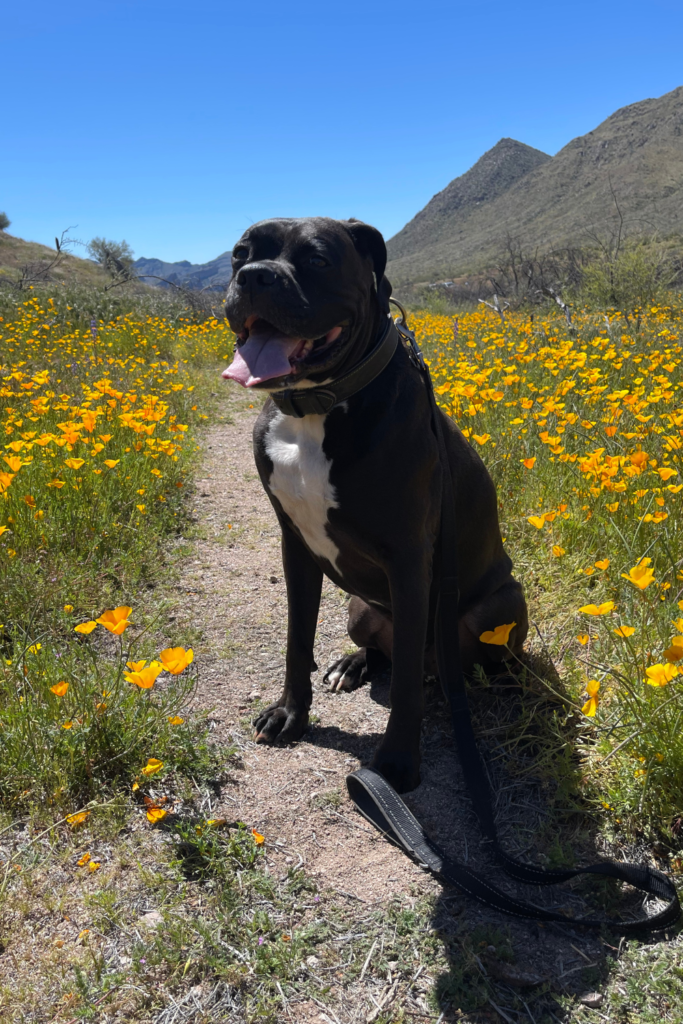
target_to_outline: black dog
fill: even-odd
[[[439,574],[439,534],[442,473],[424,379],[400,342],[379,375],[329,410],[301,415],[302,390],[325,384],[332,388],[378,349],[395,329],[389,313],[390,284],[385,277],[386,251],[381,233],[362,222],[307,218],[269,220],[250,227],[233,250],[233,275],[227,294],[226,315],[239,340],[233,363],[223,374],[245,386],[277,393],[265,403],[254,429],[255,458],[261,479],[280,521],[288,603],[288,636],[283,696],[256,720],[259,742],[296,741],[306,729],[312,696],[310,676],[323,573],[351,596],[348,634],[361,651],[338,662],[326,675],[333,689],[352,689],[364,680],[368,659],[391,660],[391,714],[373,764],[400,793],[418,786],[424,669],[433,670],[434,611]],[[460,597],[458,629],[465,672],[505,654],[505,649],[480,643],[481,632],[515,622],[508,644],[519,652],[528,630],[523,588],[513,579],[500,534],[494,485],[483,463],[452,420],[441,413],[456,502]]]

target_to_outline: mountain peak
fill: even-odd
[[[464,174],[453,180],[426,205],[388,244],[391,259],[396,259],[422,246],[440,240],[443,229],[447,229],[448,219],[458,212],[476,208],[480,204],[490,202],[504,193],[522,177],[551,159],[549,155],[511,138],[502,138],[489,150]]]

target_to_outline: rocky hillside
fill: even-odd
[[[29,284],[67,283],[103,286],[111,282],[109,277],[96,262],[65,253],[57,260],[57,250],[41,244],[25,240],[0,230],[0,283],[16,283],[23,278]],[[195,290],[224,290],[231,275],[231,252],[226,252],[206,264],[196,265],[187,261],[169,263],[156,259],[139,258],[132,264],[142,284],[168,288],[168,282]]]
[[[531,248],[549,249],[563,244],[586,245],[596,234],[606,236],[618,225],[617,199],[626,235],[683,233],[683,86],[657,99],[649,99],[620,109],[591,132],[570,142],[552,158],[511,139],[503,139],[468,171],[438,194],[388,244],[389,257],[388,276],[397,285],[457,276],[483,269],[498,253],[510,235]]]
[[[103,285],[109,280],[98,264],[91,260],[79,258],[70,254],[64,254],[59,260],[57,250],[41,244],[24,240],[0,230],[0,284],[11,283],[15,285],[22,280],[27,284],[72,283]]]

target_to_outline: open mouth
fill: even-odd
[[[235,380],[245,387],[251,387],[273,379],[300,373],[304,362],[313,351],[321,351],[334,343],[342,334],[342,326],[335,326],[319,339],[309,339],[285,334],[271,323],[256,315],[250,315],[238,335],[240,341],[231,364],[223,373],[223,378]]]

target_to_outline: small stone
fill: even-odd
[[[492,945],[488,945],[490,946],[487,946],[487,952],[491,953],[495,953],[496,951],[496,947]]]
[[[579,1002],[583,1005],[589,1008],[597,1008],[601,1006],[604,1000],[603,994],[598,992],[589,992],[579,997]]]
[[[314,954],[306,958],[306,964],[310,967],[315,967],[320,963],[319,959]]]
[[[163,916],[157,911],[151,911],[144,915],[139,919],[138,924],[144,927],[153,929],[158,927],[163,924]]]
[[[492,958],[486,958],[486,968],[491,976],[497,980],[513,987],[522,988],[530,988],[542,984],[546,979],[538,974]]]
[[[270,576],[269,578],[271,583],[274,584],[280,581],[278,579],[276,576]]]
[[[287,864],[291,864],[293,863],[293,859],[291,856],[287,856],[285,859],[285,863]]]
[[[249,693],[247,700],[249,701],[253,701],[261,698],[261,690],[254,690]]]

